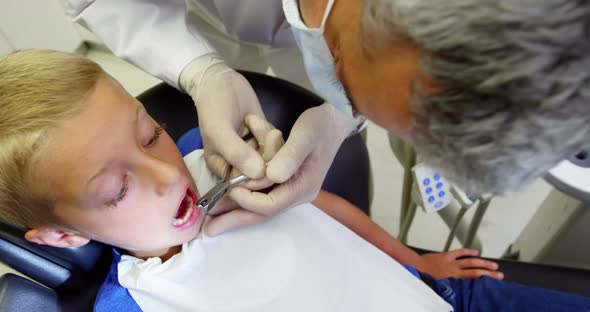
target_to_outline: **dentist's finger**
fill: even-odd
[[[270,187],[276,183],[273,182],[267,178],[263,178],[263,179],[254,180],[250,180],[243,183],[239,184],[239,187],[242,187],[252,191],[256,191],[265,189]]]
[[[285,183],[278,185],[272,190],[268,194],[260,192],[252,191],[242,187],[236,187],[230,191],[229,196],[243,208],[257,213],[269,216],[274,215],[287,207],[291,207],[302,203],[309,202],[314,199],[319,191],[314,192],[311,190],[307,190],[307,187],[303,188],[298,185],[305,184],[304,180],[299,178],[299,174]],[[301,193],[307,194],[301,198]],[[301,192],[302,188],[305,191]]]
[[[313,150],[315,144],[310,144],[314,139],[314,132],[296,125],[291,132],[289,137],[285,143],[278,151],[270,161],[267,166],[266,175],[269,179],[276,183],[283,183],[291,178],[295,172],[297,172],[303,163],[308,157]]]
[[[215,217],[210,220],[205,226],[205,234],[208,236],[215,236],[223,233],[229,231],[251,225],[260,223],[266,221],[270,217],[262,215],[249,211],[242,209],[236,209]]]
[[[265,161],[269,161],[277,152],[281,148],[284,143],[282,136],[282,132],[277,129],[272,129],[266,133],[266,136],[263,144],[259,144],[262,148],[262,157]],[[258,180],[251,180],[241,184],[241,186],[250,190],[254,191],[268,188],[275,183],[266,177]]]
[[[248,145],[249,146],[255,150],[259,150],[259,146],[256,140],[257,139],[252,138],[248,140],[246,140],[246,142]],[[232,167],[232,170],[230,174],[230,178],[232,179],[236,177],[240,176],[243,174],[236,168]],[[243,137],[244,137],[244,135],[240,136]],[[244,129],[248,130],[245,128],[244,128]],[[261,178],[264,179],[266,178]]]
[[[228,163],[222,156],[218,154],[214,154],[208,155],[205,154],[204,158],[207,165],[207,168],[216,176],[222,178],[225,172],[225,170],[229,164]]]
[[[265,141],[268,134],[271,130],[275,129],[273,125],[268,122],[264,117],[254,114],[249,114],[245,116],[244,122],[245,126],[251,131],[254,137],[260,146],[264,146]]]
[[[218,158],[221,157],[235,168],[249,177],[253,179],[258,179],[264,177],[265,173],[265,162],[255,149],[242,139],[231,127],[229,130],[220,130],[211,138],[215,145],[217,153],[205,157],[208,166],[216,175],[222,175],[225,167],[220,166],[223,162]]]
[[[273,129],[267,133],[265,138],[264,143],[262,150],[262,157],[264,161],[268,162],[272,160],[272,159],[285,144],[281,131],[277,129]]]
[[[240,206],[228,196],[225,196],[219,200],[212,209],[209,210],[208,215],[213,216],[221,215],[230,211],[235,210],[240,208]]]

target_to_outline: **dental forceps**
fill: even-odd
[[[241,175],[232,179],[229,179],[232,167],[228,165],[225,173],[223,181],[219,182],[209,191],[197,202],[197,207],[204,211],[207,214],[215,205],[225,194],[232,187],[236,185],[249,179],[246,175]]]
[[[219,182],[210,190],[204,195],[201,198],[197,203],[197,207],[206,213],[208,213],[215,205],[227,192],[231,187],[250,179],[245,175],[241,175],[232,179],[229,178],[232,170],[232,166],[228,163],[225,171],[223,180]],[[242,139],[246,141],[246,142],[253,137],[252,133],[247,133]]]

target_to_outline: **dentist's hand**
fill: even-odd
[[[229,196],[225,196],[209,211],[209,215],[214,216],[205,226],[205,233],[209,236],[214,236],[230,230],[266,221],[270,216],[246,210],[242,208],[233,200]],[[270,161],[284,144],[282,133],[271,125],[263,118],[259,116],[250,114],[246,116],[245,123],[248,128],[253,134],[256,141],[250,141],[249,144],[253,144],[265,161]],[[266,178],[256,180],[251,180],[241,184],[251,190],[260,190],[265,189],[275,184]],[[240,174],[233,170],[232,177]]]
[[[266,170],[266,178],[277,184],[274,189],[267,193],[255,191],[247,184],[233,188],[230,192],[230,197],[244,209],[266,216],[271,216],[285,209],[302,203],[309,202],[317,196],[328,170],[340,146],[344,140],[356,127],[356,123],[353,118],[338,110],[328,103],[308,109],[298,118],[286,142],[268,163]]]
[[[265,162],[259,153],[240,138],[240,132],[246,114],[254,114],[264,119],[264,115],[254,91],[246,79],[234,70],[230,68],[215,54],[210,54],[198,58],[189,64],[183,71],[180,77],[180,85],[192,98],[196,105],[199,117],[199,123],[204,145],[204,156],[208,167],[218,176],[222,176],[228,161],[235,168],[252,179],[259,179],[265,176]]]

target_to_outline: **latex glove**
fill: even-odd
[[[229,197],[225,196],[209,211],[209,215],[214,216],[205,226],[205,233],[209,236],[214,236],[227,231],[246,226],[262,222],[268,220],[270,216],[249,211],[244,209],[237,203]],[[251,130],[257,143],[256,146],[259,153],[265,161],[271,160],[284,143],[281,132],[268,123],[265,119],[259,116],[250,114],[246,116],[245,121],[246,126]],[[247,181],[241,185],[251,190],[261,190],[273,186],[273,182],[265,178],[265,179]],[[232,172],[232,177],[240,173]]]
[[[268,193],[248,189],[247,185],[234,187],[229,193],[231,198],[243,208],[261,215],[271,216],[287,208],[313,200],[318,194],[327,172],[343,140],[356,129],[356,121],[351,117],[336,109],[332,105],[325,103],[322,105],[311,108],[302,113],[294,125],[286,142],[267,165],[266,174],[267,178],[278,185]]]
[[[255,149],[251,147],[241,139],[240,133],[243,128],[243,120],[247,114],[253,114],[265,118],[259,102],[251,86],[243,76],[227,66],[217,55],[209,54],[198,58],[189,64],[183,71],[180,77],[180,85],[193,99],[197,108],[200,129],[204,146],[204,155],[207,165],[212,172],[218,176],[222,176],[228,161],[236,169],[253,179],[263,178],[265,174],[265,162]]]
[[[427,273],[435,278],[440,279],[450,277],[469,279],[474,279],[483,276],[488,276],[500,280],[504,278],[503,273],[497,271],[499,267],[497,263],[475,257],[479,255],[477,250],[463,248],[443,253],[431,253],[420,256],[421,260],[419,264],[414,267],[418,270]],[[460,259],[462,257],[470,257]]]

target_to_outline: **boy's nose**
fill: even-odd
[[[181,180],[181,173],[179,169],[173,164],[153,157],[149,157],[149,160],[147,160],[143,167],[143,174],[148,181],[153,181],[153,184],[157,193],[161,195],[165,194],[176,186]]]

